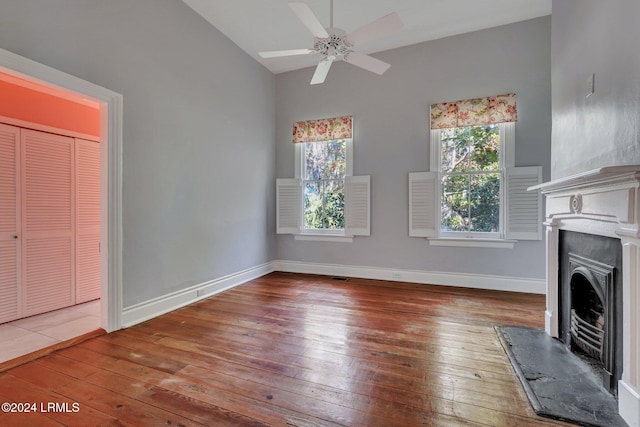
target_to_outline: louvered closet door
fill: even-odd
[[[100,270],[100,145],[96,142],[76,139],[76,238],[76,304],[100,298],[100,281],[101,277]]]
[[[0,123],[0,324],[21,317],[19,271],[19,257],[20,245],[19,232],[20,228],[19,201],[19,158],[20,152],[19,147],[20,129]]]
[[[24,267],[23,272],[23,299],[24,315],[28,316],[73,305],[75,301],[74,262],[74,139],[25,129],[21,130],[22,155],[22,209],[23,233],[22,250]]]

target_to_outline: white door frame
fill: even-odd
[[[49,87],[70,91],[80,96],[91,98],[100,104],[101,182],[101,327],[109,332],[121,329],[122,305],[122,126],[123,118],[122,95],[79,78],[36,62],[0,48],[0,71]]]

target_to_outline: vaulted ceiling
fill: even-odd
[[[391,12],[397,12],[404,23],[404,28],[386,37],[364,44],[358,50],[365,53],[373,53],[389,49],[534,18],[551,14],[551,0],[338,0],[334,0],[334,26],[349,32]],[[288,6],[288,0],[182,0],[241,48],[274,73],[279,73],[314,66],[318,60],[317,54],[282,58],[263,59],[258,56],[258,52],[263,51],[305,48],[312,48],[313,37]],[[325,27],[330,27],[330,0],[305,0]]]

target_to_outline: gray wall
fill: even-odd
[[[553,2],[552,35],[552,81],[553,89],[552,178],[558,178],[599,167],[640,163],[640,52],[638,46],[640,42],[640,1],[636,0],[557,0]],[[586,80],[595,72],[595,93],[586,99]]]
[[[416,270],[453,272],[541,279],[545,274],[544,245],[542,241],[517,243],[513,250],[430,247],[425,239],[408,237],[408,213],[407,172],[428,170],[429,161],[427,116],[429,105],[438,102],[516,92],[518,97],[519,121],[516,127],[516,166],[543,165],[545,178],[549,176],[551,128],[550,16],[388,51],[374,55],[393,65],[385,75],[377,76],[342,62],[334,64],[325,83],[315,86],[308,85],[313,72],[311,68],[278,75],[276,79],[276,173],[279,178],[294,177],[294,149],[291,140],[291,128],[294,121],[349,114],[354,115],[354,175],[372,175],[371,237],[356,237],[353,243],[336,243],[295,241],[291,235],[279,235],[277,239],[277,257],[283,260]]]
[[[123,211],[124,247],[123,290],[125,307],[201,282],[269,262],[275,257],[274,224],[274,117],[275,77],[182,2],[174,0],[3,0],[0,4],[0,47],[123,94],[124,103],[123,168]]]

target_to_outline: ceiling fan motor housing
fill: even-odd
[[[351,52],[352,44],[348,41],[346,33],[343,30],[332,28],[326,29],[329,34],[329,38],[314,38],[314,46],[313,50],[325,56],[334,60]]]

